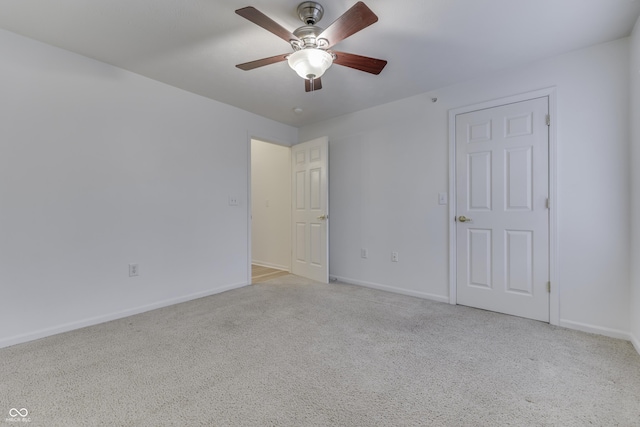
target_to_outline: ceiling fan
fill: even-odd
[[[316,26],[324,14],[324,9],[319,3],[312,1],[305,1],[298,6],[297,10],[299,18],[306,24],[291,32],[287,30],[255,8],[250,6],[236,10],[237,14],[281,38],[290,44],[294,52],[290,54],[283,54],[235,65],[239,68],[246,71],[287,60],[289,65],[301,78],[305,79],[305,88],[306,92],[318,90],[322,88],[321,76],[333,63],[373,74],[379,74],[386,65],[388,61],[338,51],[330,50],[336,44],[359,31],[378,21],[378,17],[362,2],[358,2],[329,26],[325,29]]]

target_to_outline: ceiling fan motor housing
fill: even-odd
[[[294,50],[308,48],[323,48],[327,46],[328,42],[323,39],[319,39],[318,36],[325,30],[322,28],[317,26],[309,25],[305,25],[295,30],[293,33],[300,40],[293,41],[292,44]]]

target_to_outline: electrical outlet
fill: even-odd
[[[399,257],[398,252],[392,252],[391,255],[391,261],[393,262],[397,262],[399,261]]]
[[[366,248],[362,248],[361,251],[361,258],[366,259],[368,258],[368,250]]]
[[[239,204],[239,200],[237,197],[230,195],[229,196],[228,202],[229,206],[238,206]]]
[[[129,275],[130,277],[139,276],[139,265],[137,264],[129,264]]]

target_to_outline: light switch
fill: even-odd
[[[448,194],[445,192],[440,192],[438,195],[438,201],[439,205],[446,205],[448,202]]]

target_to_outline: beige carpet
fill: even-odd
[[[640,357],[628,342],[554,327],[538,322],[341,284],[316,284],[290,275],[261,284],[0,350],[0,424],[40,426],[193,426],[593,426],[640,426]],[[10,421],[10,409],[28,409],[29,424]]]

